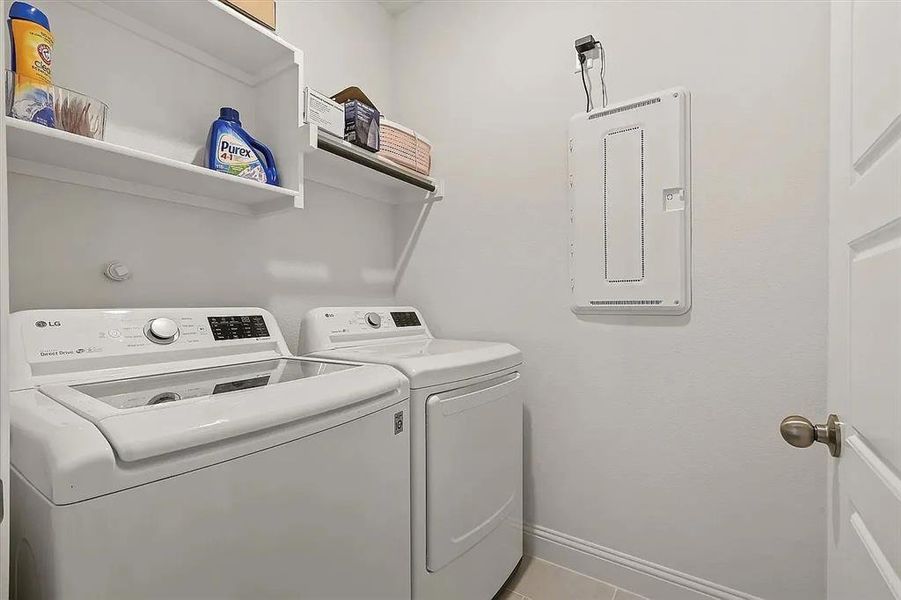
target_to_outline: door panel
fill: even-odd
[[[901,468],[901,437],[897,434],[901,426],[901,412],[898,401],[901,396],[901,336],[883,333],[901,331],[901,285],[894,285],[901,270],[901,221],[897,221],[889,227],[851,245],[850,254],[851,387],[852,391],[851,413],[845,415],[874,451],[890,467],[897,471]]]
[[[850,561],[847,566],[848,592],[843,598],[862,600],[898,600],[898,593],[884,575],[889,573],[889,569],[881,568],[881,552],[879,546],[872,538],[870,532],[859,518],[856,513],[852,513],[850,520],[853,530],[853,539],[848,540]]]
[[[830,463],[828,563],[828,600],[901,600],[901,2],[854,1],[832,3],[830,190],[829,409],[843,419],[844,450],[841,458]]]
[[[857,523],[854,528],[859,535],[862,531],[862,526],[866,528],[873,543],[869,547],[877,548],[895,573],[901,573],[901,538],[897,514],[899,497],[901,499],[901,480],[872,451],[857,434],[847,441],[842,459],[843,479],[849,489],[853,489],[855,493],[849,512],[853,520]]]
[[[853,4],[852,62],[853,110],[852,138],[855,164],[861,162],[869,152],[878,150],[875,146],[879,138],[892,130],[892,124],[901,114],[901,73],[896,62],[886,58],[901,55],[901,2],[858,1]]]
[[[519,391],[519,373],[513,373],[488,382],[433,395],[428,399],[426,409],[426,488],[427,504],[426,565],[429,571],[436,572],[483,539],[507,519],[521,520],[522,403]]]

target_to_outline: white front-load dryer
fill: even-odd
[[[319,308],[308,312],[301,326],[300,353],[313,357],[390,365],[408,376],[411,388],[412,579],[414,600],[488,600],[496,594],[522,557],[522,400],[520,390],[521,351],[507,343],[434,339],[418,310],[411,307],[390,308]]]
[[[159,599],[410,598],[410,555],[408,381],[391,367],[291,357],[272,314],[260,309],[194,309],[43,310],[15,313],[11,318],[11,589],[16,599]]]

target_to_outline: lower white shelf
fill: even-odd
[[[301,127],[301,147],[304,154],[304,180],[348,192],[361,197],[394,204],[431,202],[444,199],[444,180],[424,175],[399,165],[376,154],[323,131],[315,125],[307,124]]]
[[[301,191],[260,183],[134,149],[84,137],[5,116],[7,139],[8,171],[16,173],[139,196],[243,215],[260,215],[304,206]]]

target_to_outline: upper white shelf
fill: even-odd
[[[301,127],[301,147],[304,154],[304,181],[311,181],[363,197],[393,204],[436,201],[444,198],[444,180],[424,175],[395,163],[321,130],[315,125],[308,124]]]
[[[74,4],[105,20],[115,23],[139,35],[245,83],[253,85],[265,80],[296,62],[301,63],[301,52],[264,27],[216,0],[166,1],[68,0]]]
[[[302,208],[303,200],[299,191],[261,183],[130,148],[84,137],[5,116],[9,171],[37,177],[243,215],[262,215],[290,208]]]

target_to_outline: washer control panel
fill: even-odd
[[[422,325],[422,324],[416,311],[393,311],[390,313],[394,324],[398,327],[417,327]]]
[[[232,316],[211,316],[207,317],[213,337],[216,341],[254,338],[269,337],[269,332],[265,320],[261,314],[254,315]]]
[[[84,309],[61,310],[47,309],[20,311],[10,315],[10,389],[17,390],[60,381],[71,382],[88,379],[98,372],[113,372],[124,378],[135,372],[143,374],[172,361],[194,361],[218,365],[231,362],[291,356],[275,318],[264,309],[249,307],[221,308]]]
[[[148,340],[154,343],[162,345],[170,344],[177,340],[180,333],[180,329],[175,321],[166,317],[159,317],[151,320],[144,326],[144,333]]]
[[[181,347],[198,346],[221,346],[229,342],[271,340],[270,327],[276,327],[273,321],[269,323],[262,313],[239,315],[212,315],[199,310],[195,313],[160,310],[138,311],[108,311],[96,310],[87,315],[74,311],[31,311],[42,316],[24,324],[23,330],[26,346],[38,357],[47,357],[82,354],[101,354],[111,351],[117,353],[163,346]]]

